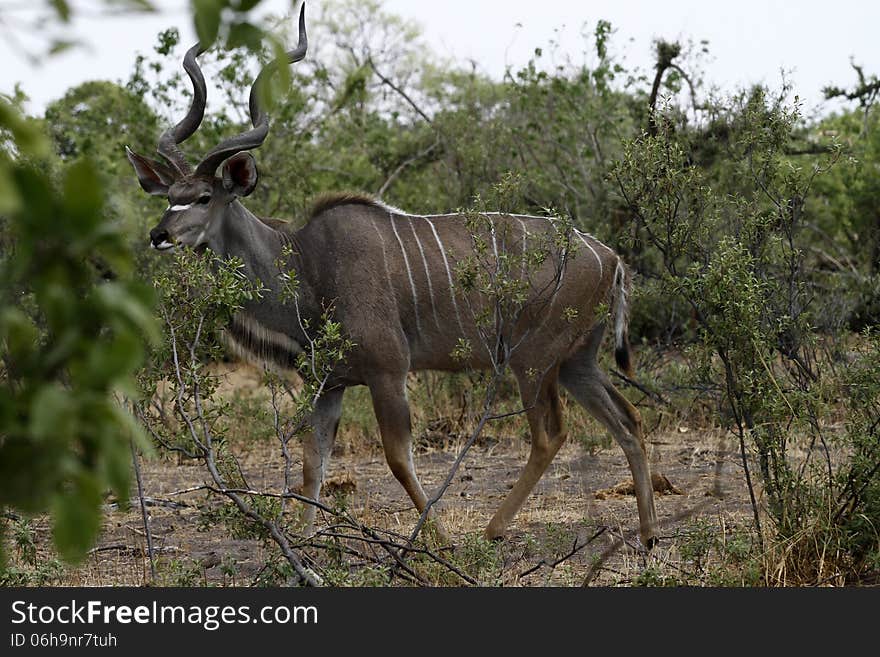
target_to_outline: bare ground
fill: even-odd
[[[571,435],[515,520],[505,541],[488,548],[494,560],[475,575],[483,584],[521,586],[548,585],[580,585],[589,576],[591,584],[614,585],[634,583],[648,569],[692,582],[699,574],[692,563],[682,558],[681,543],[689,541],[695,526],[709,526],[720,539],[751,523],[751,508],[737,445],[720,431],[678,427],[648,436],[652,471],[662,474],[675,489],[655,496],[662,534],[660,545],[647,556],[637,549],[638,518],[634,496],[625,491],[631,476],[623,453],[617,445],[587,449]],[[207,474],[199,463],[163,456],[143,461],[143,478],[158,559],[160,585],[251,585],[270,556],[258,540],[233,539],[226,524],[206,521],[206,509],[217,509],[221,502],[203,490],[180,493],[207,482]],[[487,436],[475,444],[442,501],[442,516],[458,550],[474,542],[515,480],[529,453],[523,430],[517,435]],[[329,466],[330,497],[344,495],[347,510],[365,524],[407,534],[418,518],[409,500],[386,466],[375,435],[356,450],[338,449]],[[127,511],[108,503],[102,534],[95,549],[82,565],[65,571],[63,585],[138,586],[152,583],[140,510],[135,493]],[[277,441],[264,439],[253,442],[238,441],[234,449],[251,488],[279,491],[282,483],[282,462]],[[416,469],[429,495],[444,481],[462,441],[433,437],[417,441]],[[256,387],[254,376],[231,371],[225,384],[229,391]],[[50,544],[48,519],[34,520],[38,546],[44,553]],[[549,566],[597,534],[595,539],[559,564]]]

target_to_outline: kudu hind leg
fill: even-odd
[[[492,518],[485,531],[485,537],[491,540],[501,538],[512,520],[521,508],[566,439],[566,435],[556,380],[555,372],[546,376],[544,383],[539,383],[539,387],[529,381],[527,376],[518,376],[521,397],[530,426],[531,436],[531,444],[529,458],[518,479]]]
[[[412,456],[412,443],[410,410],[405,394],[406,374],[401,377],[391,377],[372,383],[370,387],[374,410],[379,427],[386,460],[392,473],[408,494],[420,514],[424,512],[428,502],[427,496],[416,474]],[[433,508],[428,514],[441,540],[448,541],[448,536],[440,523]]]
[[[595,358],[588,354],[586,358],[564,363],[560,373],[560,382],[584,408],[607,428],[624,451],[633,477],[640,522],[640,534],[644,545],[650,549],[656,542],[658,534],[652,482],[642,430],[641,419],[637,410],[611,383],[595,362]]]
[[[335,439],[342,410],[343,389],[336,389],[324,393],[316,403],[310,419],[311,430],[303,437],[303,496],[318,502],[325,471]],[[306,535],[313,534],[317,508],[313,505],[306,504],[304,515]]]

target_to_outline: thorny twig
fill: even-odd
[[[198,378],[194,380],[192,389],[196,418],[201,425],[201,437],[193,418],[184,408],[183,399],[183,391],[186,387],[178,350],[178,343],[172,322],[166,321],[170,332],[174,371],[177,381],[178,410],[186,425],[190,436],[194,443],[201,451],[210,475],[218,488],[225,489],[224,479],[217,468],[211,430],[207,423],[202,403]],[[302,581],[308,585],[317,586],[320,582],[316,575],[304,566],[301,559],[291,547],[289,542],[275,522],[269,520],[253,510],[239,494],[230,491],[223,494],[234,503],[241,513],[265,529],[282,551],[283,555]],[[196,368],[198,362],[196,351],[204,320],[202,316],[197,326],[194,340],[189,346],[191,368]]]
[[[362,535],[342,534],[337,531],[339,527],[333,527],[317,532],[316,537],[324,536],[351,540],[382,547],[405,570],[411,570],[400,559],[400,553],[408,553],[424,555],[455,574],[470,585],[477,585],[476,581],[447,560],[427,548],[414,546],[404,537],[398,537],[390,532],[380,530],[364,525],[346,513],[302,495],[293,492],[277,493],[239,488],[219,488],[206,484],[186,491],[206,490],[226,496],[253,496],[283,499],[295,499],[306,504],[312,505],[343,522],[342,527],[358,532]],[[311,541],[296,543],[300,547],[309,546],[327,549],[326,545],[317,544]],[[399,539],[382,538],[382,534]],[[417,577],[414,573],[409,573]]]
[[[583,543],[579,544],[576,536],[572,547],[566,554],[552,562],[548,562],[546,559],[542,559],[532,567],[520,573],[518,578],[521,579],[546,566],[552,570],[582,550],[611,528],[602,525],[592,536]]]
[[[133,439],[130,443],[134,473],[136,480],[138,496],[140,503],[142,518],[147,546],[147,552],[150,566],[151,580],[156,583],[157,577],[157,573],[154,555],[151,527],[145,501],[144,490],[138,452]]]

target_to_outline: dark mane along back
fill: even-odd
[[[366,193],[352,192],[332,192],[321,194],[315,198],[307,215],[309,220],[325,212],[334,208],[346,205],[361,205],[374,207],[382,209],[386,209],[386,207],[380,200]]]

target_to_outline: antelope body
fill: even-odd
[[[487,298],[456,283],[456,264],[474,254],[473,235],[463,214],[425,216],[408,214],[363,194],[336,194],[320,197],[303,229],[292,231],[281,222],[257,219],[239,201],[256,187],[258,176],[254,159],[246,150],[260,146],[268,131],[268,118],[257,101],[262,72],[250,93],[253,129],[212,149],[193,172],[177,146],[196,130],[204,112],[205,84],[195,59],[202,49],[197,45],[188,52],[183,64],[194,85],[194,101],[186,118],[161,137],[158,150],[168,164],[126,151],[145,192],[168,197],[169,207],[150,235],[152,247],[162,251],[182,246],[240,258],[248,275],[270,289],[260,299],[249,303],[227,328],[227,342],[236,355],[260,364],[289,370],[308,341],[303,326],[316,326],[328,306],[355,346],[335,369],[316,405],[303,446],[303,495],[317,501],[340,419],[344,389],[358,384],[369,387],[388,465],[421,513],[429,502],[412,465],[410,414],[405,385],[408,371],[485,368],[493,364],[493,345],[488,345],[475,320],[486,310]],[[596,363],[606,324],[598,309],[612,307],[617,363],[628,372],[627,303],[628,280],[622,260],[608,247],[588,235],[572,229],[561,259],[548,259],[535,271],[522,271],[530,296],[520,316],[503,337],[506,345],[515,344],[506,361],[517,380],[531,432],[531,452],[524,469],[486,529],[487,538],[500,538],[566,439],[559,397],[560,384],[611,432],[626,454],[635,484],[642,542],[650,548],[658,536],[652,486],[638,412],[614,387]],[[523,253],[559,228],[547,218],[486,213],[484,239],[495,256],[500,252]],[[299,282],[296,303],[281,301],[278,263],[286,252]],[[307,48],[304,9],[300,11],[299,46],[288,54],[291,63],[303,58]],[[452,355],[461,338],[473,347],[463,358]],[[315,520],[315,506],[305,508],[309,529]]]

